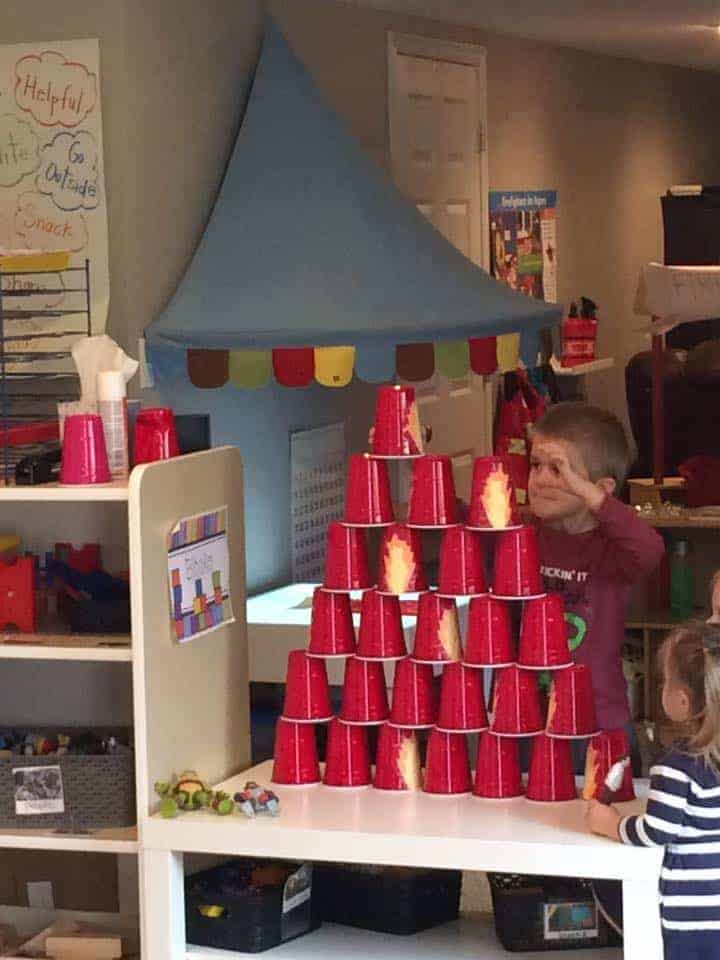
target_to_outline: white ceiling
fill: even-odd
[[[492,0],[342,0],[350,5],[380,9],[476,27],[494,32],[516,34],[520,36],[607,54],[720,72],[720,0]]]

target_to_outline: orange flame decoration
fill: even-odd
[[[397,762],[399,771],[406,786],[410,790],[419,790],[421,787],[421,780],[420,761],[417,742],[411,737],[405,737],[399,746]]]
[[[583,799],[588,800],[593,799],[598,793],[601,785],[600,778],[600,761],[601,759],[599,751],[591,744],[588,748],[586,757],[585,780],[585,785],[583,791]]]
[[[461,650],[458,619],[455,608],[445,610],[440,620],[439,629],[439,638],[442,646],[447,656],[452,660],[460,660],[461,656]]]
[[[423,453],[423,443],[417,405],[414,401],[407,409],[405,424],[405,429],[407,434],[415,448],[413,453]]]
[[[414,556],[410,544],[401,537],[394,534],[387,543],[385,554],[385,578],[389,591],[399,594],[407,592],[415,570]]]
[[[499,466],[492,470],[487,479],[481,501],[491,527],[496,528],[503,528],[510,525],[512,517],[510,480],[508,474]]]

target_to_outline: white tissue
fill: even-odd
[[[99,372],[112,370],[121,371],[127,383],[136,373],[139,363],[128,356],[112,338],[106,335],[81,338],[72,346],[72,354],[80,380],[82,401],[94,404],[97,400],[97,376]]]

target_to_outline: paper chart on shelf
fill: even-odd
[[[0,252],[27,250],[70,253],[69,267],[83,266],[89,259],[92,331],[95,335],[105,331],[109,300],[107,209],[103,170],[103,151],[98,40],[89,39],[0,45]],[[51,272],[43,275],[8,276],[3,279],[3,290],[48,289],[52,293],[6,300],[6,307],[21,305],[23,310],[59,311],[56,316],[12,320],[12,335],[47,333],[47,338],[13,342],[13,350],[34,353],[66,350],[87,330],[85,317],[59,313],[85,309],[85,293],[72,292],[85,287],[84,274]],[[37,360],[22,365],[23,372],[74,369],[70,360]]]

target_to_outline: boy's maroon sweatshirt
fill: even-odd
[[[598,527],[585,533],[571,534],[555,530],[538,521],[537,528],[542,573],[547,590],[560,593],[564,599],[571,648],[575,662],[587,664],[591,669],[599,725],[604,731],[624,726],[630,719],[626,682],[623,674],[621,654],[630,588],[653,571],[659,563],[664,551],[664,544],[661,536],[631,509],[609,495],[596,515]]]

